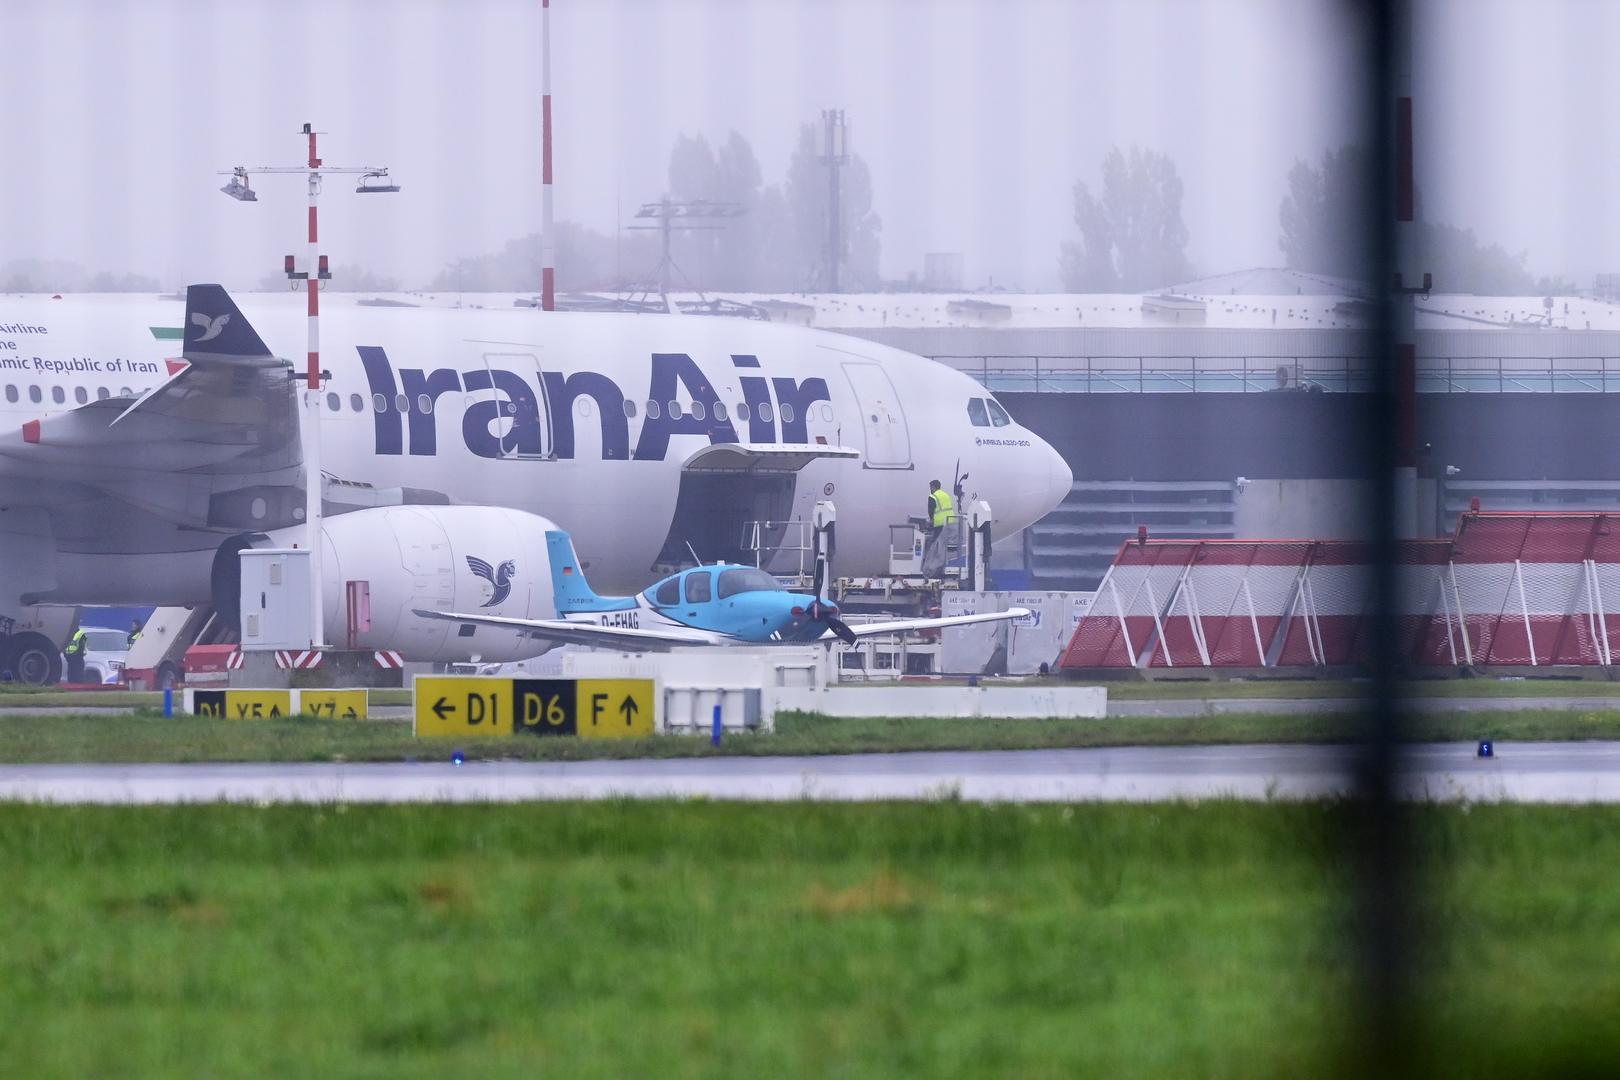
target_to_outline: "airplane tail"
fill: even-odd
[[[270,351],[222,286],[215,284],[194,284],[187,289],[183,355],[190,359],[200,356],[235,358],[263,358],[271,355]]]
[[[619,610],[634,605],[634,599],[603,597],[595,593],[588,584],[574,548],[571,538],[567,532],[554,530],[546,533],[555,602],[560,615]]]

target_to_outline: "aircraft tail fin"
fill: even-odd
[[[555,602],[560,615],[618,610],[626,606],[623,598],[602,597],[595,593],[588,584],[570,536],[566,531],[554,530],[546,533]]]
[[[262,358],[271,356],[271,352],[222,286],[215,284],[193,284],[187,290],[183,355],[189,358],[204,356],[234,358]]]

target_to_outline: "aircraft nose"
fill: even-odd
[[[1021,528],[1034,524],[1060,505],[1072,490],[1073,474],[1068,464],[1057,450],[1044,440],[1032,436],[1030,452],[1026,457],[1029,481],[1024,485],[1024,497],[1015,501]]]
[[[1062,503],[1073,490],[1073,473],[1068,463],[1054,447],[1042,440],[1041,445],[1047,460],[1046,465],[1046,489],[1044,493],[1042,516]]]
[[[999,530],[1014,532],[1032,525],[1061,504],[1071,491],[1073,482],[1072,470],[1062,456],[1046,441],[1031,434],[1027,445],[1002,462],[1005,471],[984,470],[992,478],[982,491],[990,502]]]

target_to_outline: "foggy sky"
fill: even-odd
[[[782,180],[798,126],[829,106],[848,110],[852,147],[871,167],[887,278],[920,270],[924,251],[964,251],[969,281],[1035,290],[1057,288],[1058,242],[1072,236],[1072,182],[1095,181],[1108,147],[1135,143],[1171,154],[1185,184],[1190,257],[1200,273],[1279,264],[1277,211],[1291,163],[1357,137],[1357,54],[1344,4],[1333,0],[552,0],[557,215],[607,232],[665,187],[669,150],[676,133],[703,133],[716,143],[733,127],[752,142],[768,184]],[[299,164],[303,121],[315,122],[328,164],[388,164],[404,190],[399,196],[354,197],[352,180],[329,176],[322,201],[323,253],[420,285],[455,257],[489,251],[539,226],[539,0],[67,0],[0,0],[0,102],[0,263],[24,256],[71,259],[93,270],[150,272],[170,286],[207,279],[242,288],[279,269],[281,254],[304,251],[302,178],[262,177],[258,205],[238,204],[217,192],[230,165]],[[1531,253],[1531,269],[1577,277],[1620,267],[1614,199],[1620,172],[1608,107],[1620,89],[1606,57],[1620,30],[1620,4],[1516,0],[1445,0],[1425,6],[1416,80],[1419,182],[1426,214]]]

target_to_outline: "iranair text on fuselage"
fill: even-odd
[[[497,366],[466,368],[395,368],[383,346],[358,346],[373,404],[374,450],[380,456],[436,456],[440,450],[440,397],[458,392],[493,391],[488,399],[466,403],[458,425],[453,414],[447,421],[471,453],[486,458],[545,454],[562,460],[576,457],[575,414],[598,417],[602,461],[665,460],[672,436],[695,435],[713,443],[807,443],[815,405],[832,402],[826,379],[740,374],[761,367],[756,355],[732,354],[743,408],[733,412],[699,364],[685,352],[651,353],[646,394],[629,395],[610,374],[595,370],[539,370],[529,373]],[[641,415],[638,435],[631,446],[631,420]],[[404,402],[404,415],[395,405]]]

